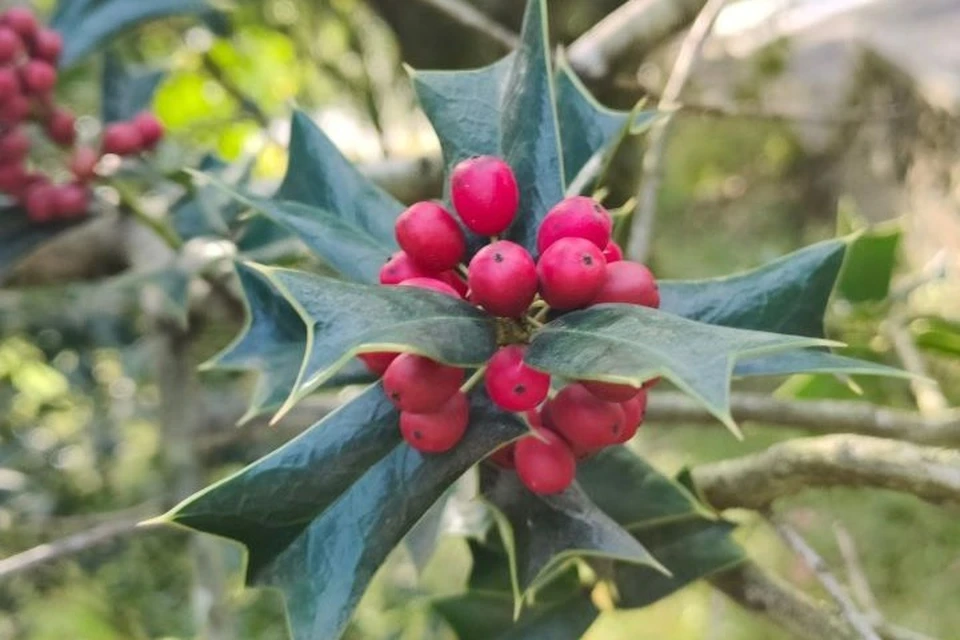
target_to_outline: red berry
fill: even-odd
[[[481,306],[493,315],[505,317],[519,317],[528,309],[537,292],[537,269],[532,257],[522,246],[508,241],[498,241],[482,248],[471,260],[468,270],[468,278],[471,300]]]
[[[151,113],[147,112],[142,112],[135,117],[133,121],[134,126],[138,129],[145,149],[153,149],[163,138],[165,131],[163,125],[157,117]]]
[[[498,235],[508,228],[516,214],[519,203],[519,189],[511,167],[501,159],[491,156],[478,156],[463,161],[456,165],[451,174],[451,196],[452,202],[460,218],[469,229],[480,235]]]
[[[30,101],[24,96],[18,93],[7,97],[4,101],[0,102],[0,125],[8,127],[12,127],[24,121],[30,115]]]
[[[357,356],[363,363],[370,372],[378,376],[382,376],[389,366],[400,354],[396,353],[382,352],[373,352],[371,353],[364,353]]]
[[[108,125],[104,131],[102,142],[103,152],[123,156],[136,154],[142,150],[143,146],[143,140],[139,131],[133,124],[120,122]]]
[[[623,410],[619,404],[600,400],[580,384],[570,384],[559,392],[550,402],[549,414],[556,429],[576,450],[594,450],[616,443],[623,431],[625,418]]]
[[[32,39],[36,33],[39,25],[38,20],[31,10],[25,7],[13,7],[6,11],[2,17],[2,23],[17,33],[23,40],[28,41]]]
[[[515,469],[515,443],[511,443],[501,447],[489,455],[488,458],[493,464],[505,469]]]
[[[576,460],[568,445],[556,434],[546,429],[536,430],[536,435],[525,436],[516,443],[514,456],[517,473],[522,483],[532,492],[543,495],[559,493],[568,488],[573,481],[576,473]]]
[[[625,416],[624,428],[616,442],[621,445],[633,438],[642,423],[646,409],[647,397],[645,391],[634,398],[620,404]]]
[[[0,134],[0,163],[5,164],[19,162],[27,156],[31,146],[31,141],[28,135],[20,128],[14,128],[4,134]]]
[[[4,68],[0,67],[0,103],[14,96],[18,96],[20,92],[20,86],[18,77],[13,68]]]
[[[27,175],[25,168],[20,162],[5,164],[0,164],[0,191],[7,193],[8,195],[15,196],[21,192],[24,183]]]
[[[70,170],[78,181],[85,182],[94,178],[96,174],[96,166],[99,160],[99,155],[94,149],[87,147],[79,147],[74,152],[69,163]]]
[[[522,360],[527,347],[521,345],[511,345],[500,348],[490,359],[485,377],[485,385],[491,400],[501,408],[514,412],[528,411],[539,405],[547,396],[550,386],[550,375],[528,367]]]
[[[23,43],[19,35],[12,29],[6,26],[0,26],[0,64],[7,64],[13,62],[20,56],[23,51]]]
[[[620,261],[606,266],[606,279],[593,300],[593,304],[608,303],[624,303],[641,305],[656,308],[660,306],[660,297],[658,287],[654,276],[646,266],[635,262],[627,261]]]
[[[398,356],[387,368],[383,377],[384,390],[392,402],[403,411],[422,413],[436,410],[458,391],[463,379],[463,370],[436,362],[425,357],[409,353],[405,353]]]
[[[379,280],[381,284],[388,285],[396,285],[408,279],[420,277],[431,277],[432,274],[416,265],[404,251],[398,251],[391,256],[381,269],[379,275]]]
[[[608,264],[620,261],[623,259],[623,255],[621,247],[616,242],[611,240],[603,251],[603,254]]]
[[[564,200],[552,208],[542,222],[538,231],[537,242],[538,253],[542,254],[553,244],[563,238],[582,238],[588,240],[601,250],[608,246],[612,229],[612,220],[608,212],[596,201],[586,196],[574,196]]]
[[[550,246],[541,256],[537,266],[540,282],[541,294],[548,304],[555,309],[564,310],[586,306],[592,302],[603,285],[606,274],[606,264],[601,252],[593,243],[582,238],[562,238]]]
[[[545,426],[540,407],[537,409],[532,409],[525,412],[525,417],[527,421],[532,428],[541,428]]]
[[[24,204],[29,219],[33,222],[41,223],[49,221],[56,216],[55,188],[47,182],[39,182],[28,189],[25,196]]]
[[[62,108],[56,108],[50,115],[46,123],[46,130],[49,137],[52,141],[61,146],[70,146],[74,144],[76,138],[75,121],[75,116],[69,110]]]
[[[442,281],[431,277],[415,277],[401,282],[399,286],[406,286],[435,291],[455,298],[460,299],[460,294],[454,288]]]
[[[613,402],[622,403],[632,399],[640,393],[641,388],[632,386],[627,384],[620,384],[604,382],[584,380],[580,382],[587,390],[600,399],[609,402]]]
[[[431,202],[418,202],[407,209],[398,217],[395,228],[396,238],[400,246],[417,265],[431,272],[440,272],[454,268],[461,260],[465,252],[465,240],[462,231],[451,214],[438,204]]]
[[[59,60],[63,47],[63,40],[61,35],[52,29],[42,28],[37,31],[32,44],[32,53],[36,57],[54,64]]]
[[[21,69],[21,79],[26,92],[35,95],[41,95],[50,92],[56,84],[57,78],[57,73],[55,68],[46,61],[33,59],[27,62]]]
[[[415,413],[403,411],[400,417],[400,430],[405,441],[416,450],[426,453],[440,453],[450,450],[462,439],[469,422],[469,405],[466,395],[462,392],[458,391],[432,413]]]
[[[77,217],[86,214],[89,206],[89,192],[83,187],[79,185],[69,184],[55,188],[53,197],[57,216],[67,218]]]
[[[468,287],[466,282],[454,271],[450,270],[439,274],[436,277],[453,288],[461,298],[465,298],[468,293]]]

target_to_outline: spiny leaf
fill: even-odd
[[[125,65],[119,55],[113,52],[109,52],[105,55],[102,75],[103,77],[101,111],[101,116],[104,123],[116,122],[130,119],[150,106],[155,92],[165,75],[164,71],[151,68],[138,68]]]
[[[230,189],[243,188],[250,179],[251,163],[228,164],[215,155],[207,155],[201,160],[197,171],[185,170],[192,175],[203,175],[203,180],[197,179],[193,190],[175,204],[172,211],[172,221],[179,236],[186,239],[202,236],[218,236],[228,238],[232,236],[237,225],[237,219],[244,210],[244,206],[212,183],[221,184]]]
[[[568,314],[548,324],[535,335],[526,354],[527,363],[537,368],[568,379],[593,379],[637,385],[655,376],[663,376],[699,401],[739,437],[739,432],[730,413],[729,401],[731,376],[735,362],[741,357],[827,344],[823,339],[743,330],[701,323],[653,309],[633,305],[604,304]]]
[[[431,605],[452,627],[460,640],[579,640],[598,616],[599,612],[587,593],[581,591],[557,602],[539,603],[529,608],[515,623],[512,612],[513,604],[509,595],[486,592],[472,592],[433,601]]]
[[[735,377],[782,376],[803,373],[831,373],[841,375],[862,375],[907,378],[914,377],[909,372],[882,364],[835,354],[815,349],[806,349],[739,360],[733,372]]]

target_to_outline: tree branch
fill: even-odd
[[[456,22],[478,32],[499,43],[506,49],[511,50],[517,48],[519,41],[518,36],[510,30],[489,17],[464,0],[418,0],[423,4],[430,6],[451,18]]]
[[[933,419],[916,413],[875,406],[865,402],[837,401],[832,400],[802,401],[781,400],[760,393],[734,393],[731,398],[731,407],[734,418],[739,421],[751,421],[795,427],[817,434],[849,433],[902,440],[928,445],[949,446],[960,446],[960,411],[949,412]],[[647,418],[650,422],[671,423],[691,423],[716,424],[716,419],[703,409],[701,404],[684,394],[677,392],[657,392],[649,395]]]
[[[693,482],[705,501],[717,509],[740,508],[763,510],[778,498],[790,496],[809,488],[854,487],[871,487],[907,493],[934,504],[960,504],[960,452],[856,435],[835,435],[794,440],[778,444],[760,453],[698,466],[692,469]]]

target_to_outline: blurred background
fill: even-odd
[[[0,578],[0,639],[55,640],[287,638],[280,597],[265,590],[242,590],[242,555],[234,546],[172,530],[135,530],[132,524],[266,453],[296,433],[298,425],[237,427],[253,377],[196,371],[196,366],[230,341],[243,321],[243,309],[217,295],[216,282],[185,276],[211,245],[188,246],[174,259],[134,222],[112,220],[108,230],[94,221],[30,252],[0,257],[0,559],[72,535],[78,549]],[[949,0],[731,0],[719,17],[686,89],[667,149],[650,263],[660,278],[712,277],[755,266],[815,241],[862,229],[870,240],[848,263],[828,316],[829,336],[849,343],[851,353],[929,376],[930,382],[802,376],[756,388],[799,399],[842,398],[936,414],[960,402],[960,14],[960,3]],[[437,0],[234,0],[229,3],[181,2],[90,46],[144,74],[161,71],[151,105],[168,129],[168,140],[136,184],[144,206],[166,213],[183,237],[202,237],[183,212],[181,166],[226,166],[268,193],[284,174],[292,106],[306,109],[346,154],[406,201],[440,194],[439,147],[408,86],[404,62],[416,68],[467,68],[491,62],[507,52],[501,41],[452,19]],[[793,498],[784,504],[791,520],[829,561],[842,568],[851,538],[880,609],[891,619],[936,638],[960,638],[960,517],[908,497],[869,491],[835,490]],[[348,632],[351,639],[454,637],[429,600],[460,590],[469,568],[463,539],[441,535],[434,558],[422,567],[401,547],[379,573]],[[586,636],[591,640],[771,639],[786,635],[702,585],[695,585],[643,611],[605,612]],[[583,65],[586,83],[604,104],[628,110],[642,98],[657,103],[686,28],[703,2],[676,0],[668,4],[673,23],[600,70]],[[664,471],[760,449],[798,433],[765,425],[745,424],[746,442],[736,442],[720,427],[651,424],[632,445]],[[107,68],[103,56],[81,53],[61,77],[57,96],[97,129]],[[745,517],[737,535],[755,557],[815,594],[816,579],[762,524]],[[552,30],[558,44],[569,45],[623,2],[619,0],[549,0]],[[646,139],[642,135],[623,146],[611,170],[608,201],[619,206],[635,193]],[[509,33],[518,30],[524,4],[515,0],[472,0],[472,4]],[[66,0],[32,5],[48,18],[76,6],[129,5],[136,0]],[[275,245],[263,245],[263,259],[274,259]]]

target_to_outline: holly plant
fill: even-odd
[[[648,605],[693,581],[743,562],[744,553],[729,537],[733,526],[698,501],[691,478],[675,481],[658,473],[629,442],[643,421],[647,395],[658,382],[684,391],[739,437],[729,404],[732,379],[813,372],[895,375],[892,369],[832,354],[823,333],[823,314],[852,238],[822,242],[747,273],[700,281],[658,281],[645,265],[625,259],[610,234],[626,222],[595,197],[593,168],[606,162],[624,136],[657,118],[656,112],[619,112],[604,108],[588,94],[561,56],[554,61],[547,37],[544,0],[529,0],[518,49],[492,66],[464,72],[411,71],[413,87],[440,140],[447,172],[445,199],[405,207],[361,175],[302,112],[293,118],[288,173],[273,198],[262,198],[201,171],[193,174],[199,186],[221,190],[249,210],[299,239],[324,264],[324,274],[239,260],[235,268],[249,313],[244,331],[209,366],[257,372],[247,418],[272,413],[276,421],[319,389],[366,381],[366,389],[274,452],[181,503],[160,520],[235,540],[247,548],[247,583],[278,588],[285,598],[293,638],[340,638],[371,579],[393,548],[419,534],[420,524],[444,505],[455,482],[467,474],[479,475],[478,496],[490,516],[490,526],[472,535],[473,571],[467,593],[431,604],[464,637],[578,638],[595,619],[601,599],[623,609]]]

